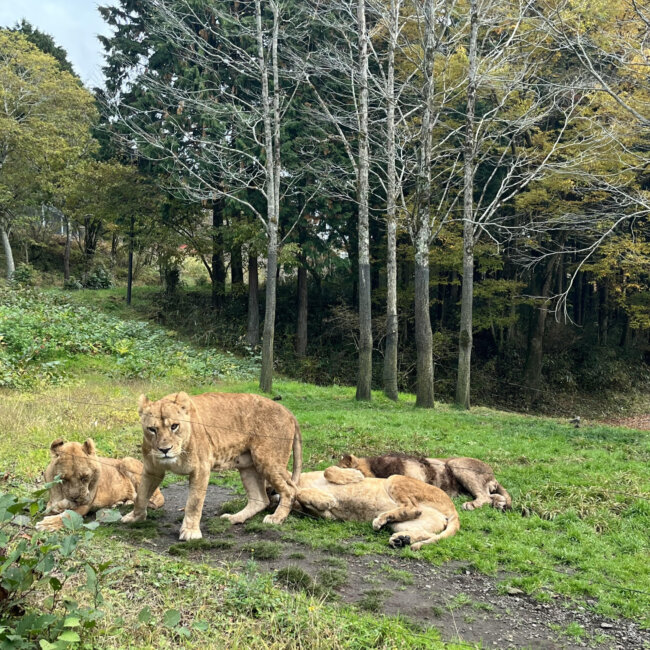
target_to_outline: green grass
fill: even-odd
[[[457,536],[413,554],[410,550],[393,551],[388,548],[389,531],[374,533],[369,525],[318,520],[292,515],[278,531],[279,538],[329,552],[334,559],[371,552],[406,558],[413,557],[435,564],[458,560],[483,573],[501,576],[501,590],[516,587],[542,601],[557,593],[611,617],[626,616],[650,627],[650,569],[647,559],[650,552],[650,433],[596,424],[573,430],[565,421],[506,413],[478,407],[467,413],[441,403],[433,410],[414,409],[413,397],[403,395],[396,404],[375,392],[371,403],[356,403],[353,388],[316,386],[290,381],[276,381],[274,387],[302,426],[305,469],[326,468],[344,453],[371,454],[390,450],[411,451],[432,456],[474,456],[491,464],[499,480],[513,496],[513,510],[504,514],[489,508],[468,512],[459,509],[464,499],[456,499],[462,526]],[[256,381],[198,382],[165,374],[163,365],[151,376],[126,378],[116,367],[116,356],[80,354],[66,361],[66,382],[56,385],[40,384],[37,389],[0,389],[0,414],[7,434],[0,438],[0,456],[7,485],[19,492],[33,487],[49,460],[49,443],[58,436],[73,441],[93,437],[101,454],[107,456],[140,455],[141,430],[135,407],[138,395],[144,392],[154,399],[181,387],[192,394],[206,391],[259,392]],[[133,578],[132,595],[158,608],[175,599],[170,584],[159,594],[156,574],[171,571],[196,591],[181,594],[182,605],[195,612],[207,607],[218,620],[217,631],[192,641],[192,647],[206,647],[233,632],[235,624],[244,636],[233,637],[242,643],[260,636],[273,621],[283,629],[288,640],[297,628],[283,618],[283,612],[262,606],[259,620],[247,621],[245,609],[229,618],[207,605],[207,589],[196,589],[195,581],[208,575],[189,559],[168,560],[155,556],[165,571],[150,569]],[[306,633],[306,639],[328,638],[332,647],[367,647],[370,632],[382,635],[377,645],[385,648],[408,634],[400,623],[362,619],[359,632],[352,631],[359,614],[352,609],[332,609],[331,617],[344,610],[345,625],[327,628],[328,615],[312,623],[309,607],[331,612],[307,598],[298,602],[296,616]],[[102,526],[97,552],[116,558],[134,575],[146,552],[132,550],[121,540],[150,541],[158,534],[154,519],[121,531],[118,541]],[[278,600],[284,597],[269,584],[233,575],[214,574],[219,585],[238,585],[244,602],[261,584]],[[144,628],[136,634],[136,646],[170,647],[176,642],[160,630]],[[128,645],[126,631],[103,627],[97,646]],[[124,627],[135,626],[117,587],[108,600],[124,620]],[[229,523],[217,518],[203,522],[206,531],[217,536],[227,532]],[[217,482],[242,488],[236,473],[225,473]],[[246,502],[240,497],[225,505],[224,512],[238,511]],[[267,529],[255,520],[247,525],[250,532]],[[350,641],[341,641],[345,629]]]

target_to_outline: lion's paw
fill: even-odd
[[[402,548],[411,545],[411,539],[409,535],[396,534],[391,537],[389,541],[389,545],[393,548]]]
[[[51,516],[47,516],[41,521],[36,524],[36,529],[40,531],[55,531],[63,529],[63,523],[61,515],[53,515]]]
[[[462,504],[462,509],[465,510],[470,511],[475,509],[475,507],[474,503],[470,501],[471,502],[466,502]]]
[[[268,524],[277,525],[282,524],[287,517],[275,514],[269,514],[264,517],[263,522],[264,524]]]
[[[372,525],[374,530],[377,531],[381,530],[388,522],[380,515],[373,520]]]
[[[195,529],[186,528],[182,527],[179,536],[179,540],[184,541],[188,541],[196,539],[202,539],[202,534],[199,528]]]
[[[423,544],[420,542],[419,542],[411,545],[410,548],[413,551],[417,551],[421,548]]]
[[[134,510],[121,518],[121,523],[135,523],[146,520],[146,515],[136,516]]]

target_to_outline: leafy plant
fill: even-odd
[[[27,263],[19,263],[16,267],[11,277],[12,282],[17,285],[28,286],[35,286],[38,274],[38,273],[34,267]]]
[[[0,647],[15,648],[30,648],[39,647],[43,650],[58,650],[82,641],[85,634],[94,628],[104,613],[98,608],[104,603],[99,584],[113,571],[110,562],[94,564],[86,559],[79,559],[79,550],[91,540],[94,530],[99,524],[95,522],[84,524],[81,516],[72,511],[65,511],[63,531],[53,533],[37,533],[27,526],[36,516],[42,516],[45,503],[40,497],[52,484],[48,484],[32,498],[20,498],[10,494],[0,494]],[[74,580],[79,588],[89,593],[79,602],[72,599],[65,590],[66,584]]]
[[[83,276],[82,283],[85,288],[92,289],[108,289],[114,287],[114,280],[112,274],[101,264],[97,264],[91,271]]]

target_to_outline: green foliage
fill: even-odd
[[[92,270],[85,274],[82,280],[82,287],[89,289],[111,289],[114,285],[114,280],[112,274],[107,270],[103,264],[97,264]]]
[[[173,374],[179,377],[192,377],[196,380],[207,380],[229,377],[252,377],[257,371],[256,361],[241,360],[213,349],[197,350],[177,340],[167,332],[143,322],[122,320],[85,307],[68,304],[64,296],[35,292],[30,290],[16,291],[6,289],[0,291],[0,386],[14,387],[40,385],[60,381],[66,374],[66,366],[72,355],[108,356],[114,361],[113,372],[126,377],[139,378],[162,377]]]
[[[64,529],[56,533],[35,533],[25,526],[44,513],[44,500],[40,498],[49,486],[30,498],[19,498],[12,494],[0,493],[0,648],[39,648],[43,650],[60,650],[82,641],[97,625],[104,614],[100,608],[104,601],[99,586],[113,570],[110,562],[95,564],[83,558],[81,551],[90,541],[97,523],[84,524],[81,516],[72,511],[66,511],[64,518]],[[64,595],[64,588],[67,582],[74,582],[86,593],[82,604]]]
[[[17,265],[15,270],[11,277],[13,283],[20,286],[33,287],[36,283],[38,274],[32,265],[25,263],[21,263]]]

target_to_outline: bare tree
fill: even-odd
[[[186,0],[149,0],[150,23],[147,28],[160,41],[173,43],[179,57],[203,71],[199,87],[185,84],[175,75],[162,76],[147,69],[146,62],[134,62],[138,83],[159,99],[159,108],[145,110],[126,105],[116,96],[110,105],[114,117],[127,127],[131,146],[166,169],[166,188],[179,197],[195,202],[227,198],[261,221],[266,237],[266,295],[260,388],[269,393],[272,388],[280,207],[283,196],[292,191],[297,179],[296,169],[283,175],[281,156],[282,123],[293,95],[291,87],[283,85],[280,47],[288,47],[289,35],[300,34],[300,17],[292,11],[297,5],[281,0],[258,0],[246,5],[221,0],[197,3]]]

